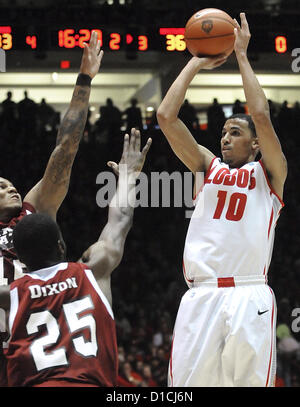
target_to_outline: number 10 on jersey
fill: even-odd
[[[244,213],[247,200],[247,195],[242,193],[237,193],[237,192],[230,195],[228,207],[225,216],[226,219],[232,221],[239,221],[242,217]],[[223,212],[228,192],[223,190],[219,190],[217,196],[218,200],[216,208],[214,214],[213,219],[220,219]]]

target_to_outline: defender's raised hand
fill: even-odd
[[[127,133],[124,138],[123,151],[121,159],[118,166],[117,163],[110,161],[106,164],[112,168],[116,175],[119,175],[120,165],[129,173],[135,173],[137,177],[142,170],[145,160],[146,156],[152,143],[152,139],[148,138],[147,142],[142,151],[140,151],[141,145],[141,140],[140,131],[133,128],[131,131],[131,138]]]
[[[84,43],[84,49],[80,69],[80,73],[88,75],[93,79],[98,72],[104,52],[101,50],[100,41],[98,39],[98,35],[96,31],[92,31],[91,38],[89,44]]]

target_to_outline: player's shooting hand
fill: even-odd
[[[224,53],[222,54],[210,57],[195,57],[193,58],[197,58],[200,66],[198,67],[201,69],[210,70],[220,66],[226,62],[228,56]]]
[[[241,25],[241,27],[235,18],[234,21],[236,25],[234,29],[235,39],[234,49],[236,53],[245,53],[247,52],[247,48],[251,37],[251,35],[245,13],[240,13]]]
[[[124,138],[123,151],[121,159],[119,163],[120,164],[110,161],[106,164],[112,168],[116,175],[119,175],[121,168],[126,170],[128,174],[134,174],[138,176],[142,169],[148,152],[152,143],[152,139],[148,138],[147,142],[141,152],[141,140],[140,131],[133,128],[131,131],[131,138],[127,133]]]
[[[100,46],[100,40],[98,40],[98,35],[96,31],[92,31],[91,38],[89,44],[84,43],[84,49],[82,57],[80,69],[80,73],[86,74],[93,78],[98,73],[102,58],[104,53]]]

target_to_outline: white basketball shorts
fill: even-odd
[[[217,279],[208,281],[190,289],[183,295],[179,308],[174,329],[172,348],[169,367],[168,387],[268,387],[274,385],[276,368],[276,304],[273,292],[265,282],[265,277],[260,277],[247,279],[234,277],[234,287],[227,284],[219,286]]]

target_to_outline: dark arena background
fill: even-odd
[[[0,119],[1,176],[11,180],[23,196],[41,178],[50,154],[55,145],[58,127],[70,101],[81,59],[83,42],[89,40],[91,30],[97,29],[105,52],[99,72],[92,84],[89,115],[84,134],[74,165],[68,194],[58,213],[58,218],[68,249],[68,260],[76,261],[85,249],[97,239],[107,219],[107,208],[97,205],[96,196],[103,185],[97,183],[97,174],[110,170],[105,163],[110,160],[118,162],[122,149],[123,135],[131,124],[142,127],[142,145],[151,136],[153,141],[144,169],[149,178],[149,197],[151,193],[150,173],[183,173],[187,170],[175,156],[157,124],[156,111],[168,88],[190,57],[183,40],[183,28],[191,15],[202,8],[213,7],[222,9],[238,20],[241,10],[246,13],[252,35],[247,55],[269,101],[272,120],[288,162],[289,171],[284,193],[285,206],[278,221],[272,261],[269,270],[269,284],[274,291],[278,307],[277,330],[277,387],[300,387],[300,247],[299,174],[298,170],[300,150],[300,8],[297,0],[252,0],[242,10],[239,1],[120,0],[52,1],[0,0],[0,46],[5,52],[5,67],[0,74]],[[136,207],[133,226],[126,243],[123,260],[112,276],[113,306],[116,321],[119,352],[119,386],[124,387],[166,387],[168,366],[174,322],[181,297],[187,288],[182,271],[182,256],[189,219],[186,214],[191,208],[175,205],[174,185],[171,185],[171,205],[143,206]],[[225,64],[212,71],[203,71],[194,79],[187,93],[187,103],[180,116],[198,141],[218,155],[221,129],[225,119],[235,111],[247,111],[241,80],[234,52]],[[142,123],[135,116],[132,124],[128,119],[128,109],[135,99],[141,114]]]

